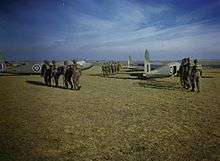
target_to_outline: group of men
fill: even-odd
[[[101,68],[102,76],[106,77],[107,76],[113,75],[117,73],[121,70],[122,67],[120,63],[119,62],[111,61],[110,62],[106,62],[101,65]]]
[[[188,90],[191,88],[191,91],[194,92],[195,92],[195,88],[197,88],[197,91],[200,92],[200,78],[202,75],[202,66],[199,64],[197,59],[194,60],[194,64],[193,65],[190,59],[191,58],[186,58],[182,59],[179,71],[180,81],[182,87]]]
[[[67,90],[70,85],[70,89],[73,90],[73,88],[77,90],[78,90],[82,87],[79,84],[79,79],[81,75],[81,69],[80,64],[79,66],[75,60],[71,61],[64,61],[64,66],[58,66],[56,63],[56,61],[52,60],[52,62],[45,60],[43,65],[42,66],[41,71],[41,75],[44,79],[44,81],[47,86],[51,86],[52,85],[51,82],[53,80],[55,84],[55,87],[58,87],[59,83],[59,79],[62,74],[63,76],[63,78],[64,86]]]

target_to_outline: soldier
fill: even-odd
[[[71,79],[73,74],[73,70],[71,65],[68,61],[64,61],[64,80],[65,88],[68,89],[68,85],[70,85],[71,89],[72,91],[73,89],[73,85]]]
[[[50,69],[46,70],[46,75],[49,87],[50,86],[51,86],[52,73],[52,69],[53,67],[52,63],[49,63],[49,68]]]
[[[58,70],[56,63],[56,61],[54,60],[52,60],[52,75],[53,83],[54,81],[56,85],[56,83],[55,78],[54,77],[57,72],[57,68]]]
[[[56,71],[53,76],[55,83],[55,87],[58,87],[59,83],[60,74],[61,75],[65,74],[64,73],[64,67],[62,66],[63,67],[58,67]]]
[[[181,86],[184,87],[184,67],[185,59],[182,59],[181,64],[179,70],[179,74]]]
[[[113,63],[111,61],[109,65],[110,65],[110,71],[111,75],[114,74],[114,70]]]
[[[41,76],[44,77],[44,81],[46,85],[51,85],[51,70],[49,61],[45,60],[43,65],[42,66],[41,72]]]
[[[79,65],[77,64],[75,60],[73,60],[73,72],[72,76],[74,87],[74,89],[78,90],[82,87],[79,85],[79,79],[81,75],[81,69]]]
[[[55,60],[52,60],[52,71],[53,73],[57,71],[57,65]]]
[[[120,66],[119,62],[117,62],[116,66],[117,74],[120,70]]]
[[[191,80],[192,90],[190,91],[194,92],[195,90],[195,84],[199,93],[200,91],[200,78],[202,75],[202,66],[198,64],[198,60],[196,58],[194,61],[194,66],[192,67]]]
[[[109,74],[108,63],[104,63],[105,75],[106,76],[110,75]]]
[[[106,75],[105,68],[105,64],[101,64],[101,68],[102,76],[105,77]]]
[[[183,75],[184,79],[184,88],[189,89],[190,87],[190,83],[191,69],[191,65],[190,58],[185,58],[185,62],[183,66],[184,68],[183,72],[184,76]]]
[[[108,77],[111,73],[111,69],[109,61],[108,63],[107,61],[106,66],[107,75]]]
[[[117,66],[115,61],[113,65],[114,65],[114,74],[118,73],[117,72]]]
[[[119,71],[120,72],[122,68],[122,64],[119,62],[118,61]]]
[[[47,60],[44,60],[44,63],[42,64],[41,71],[41,77],[44,77],[45,72],[47,68],[47,64],[48,64]]]

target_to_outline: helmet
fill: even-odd
[[[194,63],[197,64],[198,62],[197,58],[196,60],[195,58]]]
[[[72,62],[74,63],[72,64],[76,64],[76,60],[74,58]]]
[[[190,62],[190,58],[187,58],[187,62]]]
[[[48,60],[44,60],[45,65],[46,64],[49,64],[49,61]]]
[[[64,63],[64,65],[72,65],[73,63],[69,60],[65,60]]]

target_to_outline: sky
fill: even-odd
[[[188,57],[202,59],[220,59],[220,0],[0,0],[0,51],[4,53],[8,59],[64,59],[71,58],[101,60],[105,59],[110,60],[126,60],[130,54],[135,59],[143,59],[145,49],[149,50],[151,59],[160,60],[167,60],[180,59],[184,57]]]

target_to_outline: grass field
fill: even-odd
[[[117,75],[112,78],[106,78],[100,77],[98,67],[94,67],[87,71],[84,71],[81,80],[82,87],[80,91],[74,91],[44,86],[41,83],[41,78],[38,76],[0,76],[0,160],[3,161],[33,161],[48,160],[55,161],[76,160],[74,161],[105,160],[119,161],[128,160],[148,160],[163,161],[168,160],[175,161],[190,160],[207,161],[220,159],[220,69],[214,69],[205,70],[204,73],[207,77],[202,79],[202,89],[201,93],[193,93],[182,90],[179,86],[179,79],[175,77],[150,81],[132,79],[128,79],[125,75]]]

